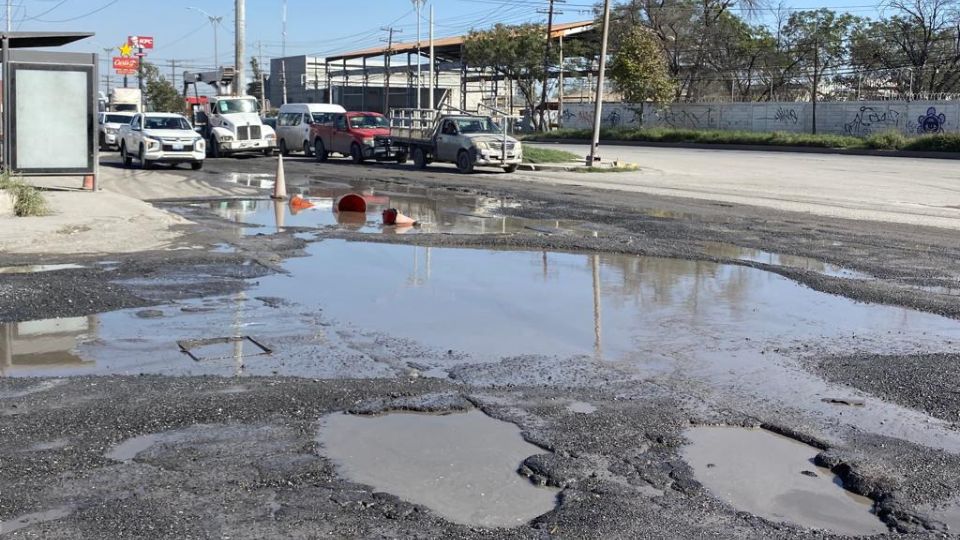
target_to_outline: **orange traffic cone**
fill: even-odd
[[[278,155],[277,167],[274,190],[272,197],[273,199],[282,200],[287,199],[287,194],[285,182],[285,177],[282,154]]]
[[[396,208],[392,208],[383,211],[382,216],[384,225],[391,225],[404,226],[408,227],[418,225],[417,221],[401,213]]]
[[[94,175],[85,175],[84,178],[82,189],[87,190],[93,191],[95,189],[94,180]]]

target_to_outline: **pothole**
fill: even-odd
[[[834,264],[808,257],[775,253],[723,243],[711,243],[705,243],[704,250],[709,255],[743,261],[753,262],[813,272],[832,277],[863,280],[872,278],[871,275]]]
[[[70,263],[70,264],[29,265],[17,266],[10,266],[0,267],[0,274],[17,274],[38,273],[77,269],[82,269],[87,268],[82,265]]]
[[[63,506],[47,510],[23,515],[0,522],[0,535],[5,535],[30,526],[34,524],[52,521],[64,518],[70,515],[74,512],[74,508],[69,506]]]
[[[449,521],[472,526],[495,527],[517,527],[555,508],[558,489],[537,487],[516,472],[525,458],[546,451],[523,440],[517,426],[490,418],[478,410],[465,413],[438,415],[396,413],[373,417],[337,414],[326,417],[318,435],[323,454],[332,460],[344,476],[354,482],[368,485],[378,491],[385,491],[409,502],[425,506]]]
[[[865,535],[886,532],[886,528],[872,512],[873,501],[845,490],[840,479],[829,470],[815,465],[813,460],[820,450],[795,440],[763,429],[702,426],[689,429],[685,434],[691,443],[683,448],[683,458],[693,468],[695,478],[714,495],[739,510],[749,512],[770,520],[851,535]]]

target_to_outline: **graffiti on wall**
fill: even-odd
[[[901,113],[888,106],[886,107],[861,106],[852,119],[848,122],[844,124],[844,133],[848,135],[859,136],[861,137],[888,130],[901,130]]]
[[[761,120],[765,120],[772,121],[779,124],[786,125],[798,125],[800,116],[798,112],[795,108],[789,107],[779,106],[772,116],[762,117]]]
[[[715,112],[712,107],[708,107],[704,110],[698,111],[674,108],[655,111],[657,123],[674,128],[705,129],[713,129],[718,127]]]
[[[946,115],[942,113],[938,113],[936,107],[929,107],[925,115],[919,116],[918,121],[917,134],[934,134],[943,133],[946,122]]]

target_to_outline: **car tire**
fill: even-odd
[[[362,150],[358,144],[352,143],[350,150],[350,156],[353,164],[359,164],[363,163],[364,159],[363,155]]]
[[[218,141],[215,136],[211,135],[208,145],[210,150],[210,156],[214,158],[221,158],[221,150],[220,145]]]
[[[316,139],[314,146],[314,155],[317,162],[326,162],[329,156],[321,139]]]
[[[470,155],[466,150],[461,150],[458,154],[456,163],[458,172],[464,174],[468,174],[473,172],[474,168],[474,164],[473,160]]]
[[[272,157],[274,153],[274,149],[275,148],[271,147],[263,150],[263,155],[266,157]]]
[[[281,155],[285,157],[289,156],[289,150],[284,139],[281,139],[279,145],[279,150]]]
[[[146,159],[145,154],[145,148],[141,143],[140,147],[138,157],[141,169],[150,169],[152,166],[152,162]]]
[[[514,173],[518,169],[518,165],[516,164],[509,164],[511,165],[504,166],[503,169],[506,173]]]
[[[190,163],[192,171],[193,170],[201,170],[203,167],[203,161],[195,161]]]
[[[107,144],[106,143],[105,135],[101,133],[99,137],[99,149],[101,152],[105,152],[109,150],[109,148]]]
[[[310,145],[309,141],[305,140],[303,142],[303,152],[306,157],[313,157],[313,150],[311,146]]]
[[[425,169],[427,165],[427,161],[426,156],[422,148],[416,147],[413,151],[413,159],[416,169]]]
[[[409,157],[407,153],[405,152],[400,152],[396,154],[395,158],[397,163],[400,164],[404,164],[408,161]]]
[[[121,143],[120,150],[122,162],[123,166],[128,168],[132,166],[132,158],[129,154],[125,145],[125,143]]]

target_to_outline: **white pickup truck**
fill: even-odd
[[[118,136],[121,156],[125,167],[131,167],[134,159],[138,160],[141,168],[149,168],[155,163],[161,162],[174,164],[190,163],[193,170],[201,170],[206,153],[205,141],[193,128],[187,119],[180,114],[166,113],[144,113],[135,115],[129,123],[121,127]]]

